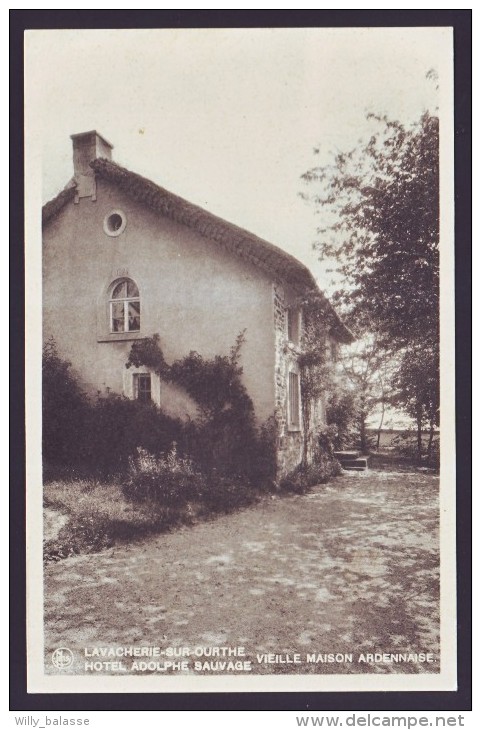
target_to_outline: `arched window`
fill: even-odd
[[[135,332],[140,330],[140,300],[138,286],[130,279],[123,279],[114,283],[111,291],[109,304],[110,306],[110,330],[112,333]]]

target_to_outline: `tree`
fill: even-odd
[[[439,332],[439,126],[437,117],[426,112],[417,123],[409,127],[384,116],[368,115],[374,128],[369,140],[349,152],[335,154],[332,163],[314,168],[304,174],[303,179],[316,189],[310,197],[328,224],[318,229],[319,239],[315,245],[320,257],[334,260],[339,284],[333,298],[346,316],[348,324],[362,337],[366,333],[374,333],[382,347],[398,355],[399,365],[396,381],[399,402],[409,414],[423,412],[430,423],[435,423],[439,402],[438,352]],[[431,353],[429,375],[431,383],[428,409],[423,383],[426,377],[427,352]]]
[[[437,343],[433,346],[426,342],[417,344],[404,352],[401,365],[395,375],[394,383],[397,390],[397,401],[411,417],[415,419],[417,427],[417,444],[418,458],[422,453],[423,449],[422,440],[422,431],[425,427],[429,427],[429,435],[426,453],[428,461],[431,461],[435,427],[439,427],[439,351]]]
[[[344,377],[356,393],[355,410],[359,444],[362,453],[367,453],[369,449],[367,433],[367,420],[376,408],[381,406],[381,417],[378,432],[378,446],[383,422],[385,405],[391,400],[392,394],[388,387],[388,376],[390,365],[392,368],[392,359],[389,352],[382,347],[376,337],[371,335],[366,337],[360,342],[354,343],[345,354],[341,361]]]
[[[432,431],[438,421],[439,395],[439,126],[437,117],[426,112],[416,124],[409,127],[384,116],[368,115],[374,128],[370,139],[349,152],[335,154],[332,163],[314,168],[303,175],[304,180],[315,187],[315,194],[305,197],[313,200],[328,224],[318,229],[319,239],[315,245],[321,258],[329,258],[336,263],[335,271],[340,282],[332,298],[343,311],[349,324],[361,337],[367,333],[374,333],[381,347],[397,356],[398,366],[393,382],[398,390],[397,402],[418,424],[419,456],[421,452],[421,428],[428,422]],[[363,381],[359,374],[359,388],[362,395]],[[428,395],[425,385],[429,381]]]
[[[375,336],[369,335],[353,344],[344,351],[339,361],[339,375],[341,380],[331,394],[328,407],[328,422],[338,424],[340,445],[341,448],[355,438],[358,446],[364,454],[368,452],[369,446],[367,432],[367,421],[377,407],[381,409],[381,414],[378,429],[377,445],[379,446],[380,432],[383,424],[385,407],[392,399],[392,391],[390,387],[390,379],[393,363],[391,353],[381,346]]]

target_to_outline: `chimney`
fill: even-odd
[[[74,178],[77,188],[76,187],[75,203],[78,203],[80,198],[85,197],[91,197],[92,201],[96,201],[96,183],[95,174],[90,164],[94,160],[100,158],[112,159],[112,152],[113,146],[104,138],[94,130],[93,131],[70,135],[73,142],[73,154]]]

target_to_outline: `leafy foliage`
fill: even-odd
[[[154,334],[151,338],[144,338],[132,343],[126,366],[128,368],[132,366],[139,367],[144,365],[157,373],[162,377],[169,374],[169,368],[164,358],[163,353],[160,347],[160,338],[158,334]]]
[[[323,238],[315,245],[321,257],[334,258],[345,285],[337,291],[336,300],[346,305],[356,324],[369,330],[375,322],[376,329],[392,341],[407,344],[420,336],[437,329],[439,296],[439,126],[437,117],[425,113],[417,124],[410,128],[384,117],[369,115],[378,126],[367,143],[348,153],[337,153],[332,165],[313,169],[304,175],[304,179],[318,185],[315,202],[323,208],[324,217],[334,222],[318,231]]]
[[[136,452],[139,446],[158,456],[169,450],[175,441],[181,441],[184,428],[182,422],[166,415],[152,403],[144,403],[110,393],[108,397],[100,398],[90,406],[87,432],[85,436],[89,446],[89,462],[92,472],[104,475],[123,473],[127,471],[129,460]]]
[[[228,356],[218,355],[210,359],[203,358],[199,353],[192,351],[184,358],[167,365],[161,348],[159,335],[134,343],[126,367],[146,365],[154,370],[163,379],[182,387],[198,403],[200,415],[198,421],[187,424],[179,444],[201,467],[205,474],[238,475],[258,485],[274,476],[274,439],[267,435],[267,430],[258,430],[253,404],[242,382],[242,369],[239,365],[240,350],[244,341],[245,333],[241,331]]]
[[[422,343],[414,343],[412,347],[403,353],[401,365],[395,376],[396,397],[398,402],[402,405],[407,414],[415,420],[417,425],[417,451],[418,459],[421,459],[423,451],[422,436],[422,429],[429,426],[429,439],[427,447],[427,454],[428,462],[432,457],[434,432],[440,421],[439,406],[439,343],[427,340]]]
[[[155,512],[159,507],[185,508],[188,514],[200,514],[228,511],[251,504],[257,498],[249,483],[239,477],[223,475],[215,472],[206,477],[191,458],[179,457],[175,444],[165,456],[157,458],[143,449],[139,449],[136,457],[131,459],[128,477],[123,483],[122,490],[125,497],[132,502],[152,505]]]
[[[345,350],[340,360],[340,369],[343,376],[344,388],[339,388],[334,392],[339,396],[338,405],[346,406],[350,403],[350,422],[351,438],[346,438],[349,429],[344,432],[343,440],[348,442],[344,445],[349,445],[360,449],[363,453],[367,453],[369,446],[367,434],[367,421],[376,409],[381,409],[380,429],[382,425],[384,410],[386,405],[393,402],[393,392],[390,383],[394,374],[395,362],[392,354],[381,345],[377,337],[373,335],[368,335],[361,341],[355,342]],[[332,403],[330,418],[332,416]]]
[[[158,455],[169,449],[174,441],[180,440],[184,428],[181,422],[162,413],[154,404],[135,401],[113,394],[93,401],[89,400],[78,384],[69,363],[60,358],[54,340],[49,340],[44,347],[43,358],[43,455],[45,472],[54,476],[68,468],[79,474],[98,474],[102,475],[117,474],[127,469],[130,456],[134,454],[139,445]]]
[[[80,389],[68,363],[59,358],[54,342],[47,343],[43,364],[44,375],[43,404],[44,466],[49,468],[51,478],[72,465],[76,474],[104,476],[127,473],[130,461],[140,447],[159,460],[176,445],[181,458],[191,457],[206,476],[238,475],[250,484],[263,485],[272,481],[275,474],[275,434],[270,423],[259,428],[256,423],[253,405],[241,380],[242,370],[238,364],[239,352],[244,338],[241,332],[228,356],[217,356],[207,361],[194,352],[168,366],[161,351],[158,335],[133,343],[127,365],[146,365],[167,379],[185,388],[199,405],[200,419],[184,423],[168,416],[153,403],[145,403],[113,394],[90,401]]]
[[[46,462],[56,463],[61,466],[74,466],[82,462],[85,456],[86,448],[84,437],[89,411],[88,401],[71,369],[71,364],[59,357],[55,341],[51,339],[46,342],[43,350],[42,373],[42,407],[43,411],[42,438],[43,457]]]
[[[370,139],[349,152],[340,152],[334,155],[331,163],[309,170],[303,177],[316,191],[309,197],[321,211],[327,226],[318,229],[319,239],[315,245],[321,257],[334,261],[338,286],[333,299],[342,309],[348,322],[361,337],[368,333],[373,333],[380,348],[395,355],[398,373],[390,382],[392,392],[396,388],[396,400],[408,413],[434,424],[439,406],[438,350],[439,332],[439,120],[427,111],[417,123],[409,127],[385,116],[369,115],[374,128]],[[362,379],[363,368],[352,368],[351,376]],[[364,383],[357,385],[362,397]],[[424,381],[429,380],[428,396]]]
[[[123,483],[123,492],[127,499],[139,502],[153,502],[168,505],[181,505],[201,497],[205,489],[205,478],[189,457],[179,457],[175,443],[165,456],[155,457],[146,450],[139,447],[135,458],[131,458],[128,477]]]
[[[337,450],[341,450],[351,446],[356,434],[357,408],[356,393],[351,390],[342,390],[338,387],[330,396],[326,411],[326,417],[327,423],[335,429],[333,437],[334,446]]]
[[[334,446],[333,440],[334,434],[334,430],[329,426],[319,433],[315,451],[314,458],[310,464],[302,463],[298,466],[282,480],[280,486],[282,491],[293,492],[299,494],[303,494],[309,491],[311,487],[328,482],[332,477],[340,474],[341,470],[340,466],[333,454]]]

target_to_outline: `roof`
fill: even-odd
[[[283,250],[246,230],[223,219],[195,205],[141,176],[128,170],[109,160],[97,157],[91,164],[97,176],[116,185],[134,199],[142,203],[162,215],[195,230],[203,236],[216,242],[239,257],[249,261],[259,268],[292,286],[300,294],[312,292],[320,295],[330,317],[332,334],[339,340],[346,343],[352,342],[354,338],[350,330],[346,327],[324,295],[320,291],[311,272],[298,260]],[[58,213],[64,205],[74,197],[75,186],[64,190],[55,198],[43,206],[41,222],[45,223]]]
[[[76,189],[75,183],[71,180],[65,188],[54,198],[45,204],[42,209],[42,224],[44,224],[58,213],[64,206],[67,203],[75,197]]]

